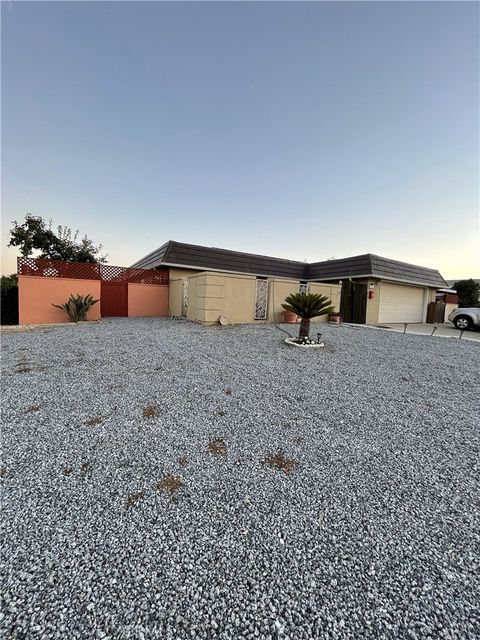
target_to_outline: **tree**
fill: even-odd
[[[79,239],[79,231],[72,233],[71,229],[65,226],[58,226],[56,234],[52,229],[52,220],[47,224],[41,217],[27,214],[23,223],[19,225],[16,220],[12,222],[13,226],[10,230],[10,240],[8,246],[19,247],[22,256],[30,256],[35,251],[39,252],[38,257],[55,260],[63,260],[77,262],[100,263],[106,262],[106,255],[101,255],[102,245],[97,246],[86,236]]]
[[[475,307],[479,306],[480,292],[480,284],[471,279],[465,279],[459,281],[454,284],[453,289],[455,289],[459,298],[459,307]]]
[[[310,330],[310,322],[312,318],[332,313],[335,309],[331,305],[331,301],[325,296],[313,293],[295,293],[288,296],[282,306],[286,310],[294,313],[300,317],[301,321],[299,331],[299,338],[308,338]]]

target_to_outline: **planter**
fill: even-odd
[[[289,324],[293,324],[297,323],[298,317],[296,314],[290,311],[283,311],[284,321],[284,322]]]
[[[340,314],[330,314],[328,318],[330,323],[335,324],[340,324],[341,320],[341,318]]]
[[[297,338],[286,338],[285,341],[286,344],[292,346],[297,347],[303,349],[320,349],[325,347],[323,346],[325,346],[323,342],[319,343],[309,344],[300,344],[296,342]]]

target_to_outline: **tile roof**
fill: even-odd
[[[138,261],[132,266],[146,268],[154,268],[162,265],[190,267],[196,269],[242,273],[261,276],[270,276],[290,278],[298,280],[313,280],[320,281],[364,277],[371,277],[440,288],[448,285],[437,270],[415,265],[370,254],[365,254],[347,258],[330,260],[308,264],[304,262],[290,260],[211,247],[169,241],[159,248]]]

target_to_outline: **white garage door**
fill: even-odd
[[[423,314],[425,289],[420,287],[408,286],[383,282],[382,281],[380,291],[379,318],[379,323],[412,323],[425,321]]]

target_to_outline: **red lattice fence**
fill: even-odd
[[[131,283],[165,285],[169,284],[169,274],[168,269],[164,268],[158,270],[122,267],[105,264],[74,262],[25,257],[18,257],[17,262],[17,275],[62,278],[96,280],[114,283]]]

